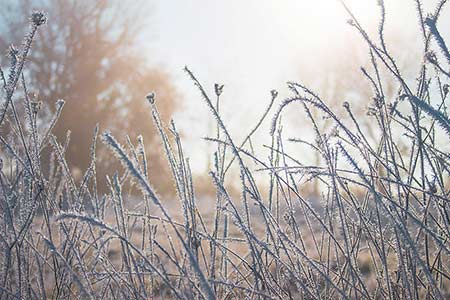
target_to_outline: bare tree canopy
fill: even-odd
[[[157,92],[163,117],[169,115],[173,110],[176,93],[166,73],[159,69],[150,67],[143,54],[137,46],[138,31],[147,25],[147,16],[142,14],[144,1],[122,2],[124,1],[66,1],[50,0],[37,1],[22,0],[18,1],[6,1],[1,12],[0,35],[0,53],[7,53],[11,41],[19,45],[27,29],[27,16],[32,9],[39,9],[45,11],[51,21],[40,32],[29,58],[26,77],[38,99],[52,103],[59,99],[66,100],[66,106],[55,131],[58,138],[64,140],[67,130],[71,131],[70,144],[67,154],[68,161],[79,170],[87,168],[89,164],[88,156],[92,133],[98,121],[102,129],[120,132],[127,132],[133,140],[138,134],[142,134],[147,144],[154,144],[155,131],[150,120],[145,95],[151,90]],[[156,169],[163,169],[163,165],[156,154],[156,149],[147,155]],[[3,65],[7,65],[8,56],[2,55],[0,61]]]

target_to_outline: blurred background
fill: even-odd
[[[2,9],[0,13],[0,62],[3,67],[8,65],[8,54],[11,42],[19,46],[27,29],[30,7],[48,12],[49,23],[40,32],[33,50],[26,75],[30,94],[42,101],[52,103],[59,99],[66,99],[66,106],[54,132],[62,142],[66,138],[67,129],[71,131],[67,160],[81,175],[88,166],[92,134],[98,122],[101,131],[110,130],[125,143],[127,133],[134,144],[139,133],[144,137],[150,168],[150,178],[161,194],[170,193],[172,185],[158,138],[154,129],[145,95],[152,91],[156,92],[158,106],[166,123],[173,118],[183,136],[186,155],[190,158],[194,175],[203,181],[210,167],[214,145],[201,139],[215,134],[215,123],[203,102],[198,91],[183,70],[187,64],[213,97],[215,83],[225,84],[221,100],[224,120],[234,138],[241,141],[253,127],[270,102],[270,91],[275,88],[279,93],[276,105],[289,94],[286,84],[287,80],[301,82],[338,107],[348,100],[356,112],[365,114],[370,101],[370,89],[360,70],[361,66],[368,65],[368,49],[354,28],[347,23],[348,14],[338,0],[304,0],[190,1],[176,0],[150,1],[0,0]],[[421,47],[415,6],[418,2],[411,0],[386,0],[386,29],[387,47],[394,53],[403,74],[413,83],[424,54]],[[349,0],[345,2],[371,36],[376,38],[380,15],[380,9],[376,0]],[[301,115],[293,109],[283,119],[286,137],[312,137],[312,132],[305,127]],[[100,179],[117,167],[102,155],[105,150],[99,146]],[[262,145],[267,142],[270,122],[263,124],[253,143],[261,151],[265,151]],[[450,14],[445,9],[439,25],[444,39],[450,35]],[[388,92],[394,98],[398,87],[387,76]],[[293,147],[289,151],[299,152],[305,159],[318,160],[300,148]],[[438,1],[426,1],[422,3],[425,11],[433,11]],[[51,111],[42,112],[42,117],[51,116]],[[322,128],[327,128],[327,120],[323,120]]]

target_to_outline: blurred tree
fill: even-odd
[[[33,9],[47,11],[49,23],[40,31],[32,50],[30,60],[27,65],[29,87],[39,93],[39,99],[53,103],[58,99],[64,99],[66,104],[60,119],[55,129],[55,134],[62,141],[66,135],[67,130],[71,130],[71,140],[66,157],[70,164],[81,171],[88,167],[90,161],[89,150],[93,131],[97,122],[103,130],[111,130],[118,136],[130,135],[133,142],[139,133],[144,137],[150,167],[159,176],[152,179],[156,186],[169,188],[167,177],[167,169],[159,151],[160,145],[149,114],[149,107],[144,96],[151,90],[157,92],[160,111],[163,117],[167,118],[173,110],[176,92],[170,82],[167,74],[160,70],[149,67],[144,55],[136,48],[139,30],[146,25],[148,18],[143,12],[144,1],[98,1],[52,0],[32,1],[28,0],[8,1],[2,0],[2,9],[0,13],[0,51],[5,54],[11,42],[20,43],[25,33],[27,17]],[[107,161],[100,156],[100,171],[112,172],[111,168],[106,168]],[[104,173],[100,173],[99,180],[104,183]],[[0,61],[4,66],[6,57],[2,56]]]

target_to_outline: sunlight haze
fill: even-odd
[[[152,3],[149,15],[150,23],[148,32],[143,32],[142,41],[148,50],[150,60],[166,69],[175,81],[181,95],[180,109],[173,118],[186,136],[185,143],[195,171],[205,171],[207,166],[203,153],[208,149],[207,143],[199,139],[211,134],[212,120],[198,92],[182,70],[185,64],[193,71],[212,95],[214,83],[225,84],[222,103],[226,119],[230,124],[231,131],[238,138],[250,130],[252,122],[262,113],[270,99],[270,89],[276,89],[280,92],[279,100],[287,94],[285,82],[298,81],[314,87],[326,76],[327,69],[331,63],[336,63],[336,54],[340,63],[349,65],[348,71],[357,74],[360,66],[352,66],[349,54],[363,58],[367,56],[367,48],[354,28],[347,24],[349,17],[339,0],[321,0],[317,1],[301,0],[288,0],[276,1],[262,0],[200,1],[165,0]],[[414,0],[386,1],[386,37],[396,39],[402,29],[401,44],[418,45],[416,49],[410,47],[405,51],[393,50],[403,56],[420,51]],[[377,1],[350,0],[345,2],[366,30],[375,37],[380,11]],[[437,1],[426,1],[424,9],[433,10]],[[439,22],[450,24],[450,18],[443,16]],[[448,31],[449,26],[440,26]]]

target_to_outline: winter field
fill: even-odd
[[[0,113],[0,299],[380,299],[450,299],[450,120],[448,115],[450,72],[449,42],[442,35],[438,20],[449,4],[441,0],[430,13],[422,8],[420,1],[411,1],[416,10],[417,27],[421,40],[418,72],[412,79],[405,75],[384,35],[387,15],[383,1],[378,1],[379,14],[376,30],[369,33],[343,2],[349,24],[367,48],[367,63],[358,72],[366,96],[356,103],[342,99],[327,99],[301,82],[287,82],[288,96],[266,87],[269,101],[257,104],[260,115],[252,120],[252,127],[240,137],[235,138],[223,113],[226,102],[221,101],[228,87],[218,83],[208,87],[194,71],[196,66],[185,67],[183,72],[197,92],[197,102],[186,104],[207,108],[212,122],[210,134],[197,143],[209,143],[209,171],[202,174],[192,173],[190,155],[183,145],[184,138],[165,100],[169,94],[159,90],[168,83],[157,75],[132,76],[131,83],[119,81],[117,90],[107,85],[98,106],[108,110],[107,120],[124,120],[136,114],[143,117],[124,128],[93,117],[68,119],[77,109],[65,95],[47,94],[47,90],[82,92],[90,83],[85,81],[78,89],[64,90],[57,82],[78,72],[76,66],[52,78],[60,69],[51,63],[48,68],[37,68],[52,26],[64,26],[71,18],[54,19],[45,11],[32,10],[21,46],[2,44],[1,76]],[[85,76],[104,69],[108,79],[115,76],[106,63],[97,65],[80,59],[79,68],[93,66]],[[55,38],[55,49],[72,49],[74,55],[85,45],[76,34],[74,47]],[[131,100],[117,103],[116,98],[137,97],[139,108],[131,107]],[[140,134],[134,131],[143,122],[152,128],[150,133]],[[108,5],[100,1],[92,9],[92,15],[99,13]],[[79,126],[89,138],[84,145],[77,138]],[[293,115],[304,123],[289,125]],[[49,81],[46,88],[39,79],[39,73]],[[295,137],[284,129],[294,125]],[[142,96],[134,89],[147,89]]]

